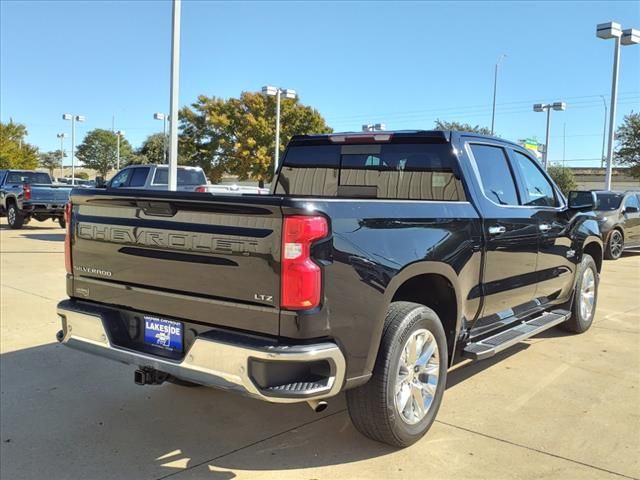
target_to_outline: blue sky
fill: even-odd
[[[182,49],[180,105],[190,104],[200,94],[228,97],[269,84],[297,89],[303,103],[316,107],[336,130],[359,130],[362,123],[385,123],[388,129],[431,128],[436,118],[490,126],[493,67],[500,54],[507,54],[500,71],[495,132],[510,140],[535,136],[544,140],[545,115],[531,111],[533,102],[567,101],[567,112],[553,112],[550,160],[562,160],[564,154],[568,165],[597,165],[601,154],[604,111],[601,94],[609,104],[613,42],[595,38],[595,24],[614,20],[626,27],[640,28],[640,2],[378,2],[216,2],[184,0],[182,11]],[[146,136],[163,128],[151,115],[169,108],[171,2],[167,1],[39,1],[0,0],[0,118],[27,124],[30,141],[44,151],[58,148],[57,132],[70,132],[70,124],[60,119],[63,112],[83,114],[88,120],[77,129],[80,140],[90,128],[112,128],[112,118],[136,148]],[[640,45],[622,48],[618,123],[630,110],[640,111]]]

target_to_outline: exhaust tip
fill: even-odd
[[[56,334],[56,338],[58,342],[62,342],[64,337],[64,333],[63,330],[59,330]]]
[[[328,402],[323,400],[311,400],[307,402],[311,408],[311,409],[315,411],[313,412],[320,413],[327,409],[328,405]]]

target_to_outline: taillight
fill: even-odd
[[[65,261],[65,267],[68,274],[72,273],[71,241],[71,223],[72,203],[68,202],[65,206],[64,211],[64,217],[66,228],[66,232],[64,245]]]
[[[32,196],[32,190],[30,185],[28,184],[24,184],[23,187],[23,200],[27,201],[31,200]]]
[[[201,185],[195,188],[195,192],[205,193],[207,191],[205,186]]]
[[[282,241],[281,278],[281,308],[298,310],[316,308],[320,303],[321,298],[322,276],[321,267],[311,259],[311,245],[313,241],[326,237],[328,233],[328,227],[327,220],[320,216],[289,216],[284,218]]]

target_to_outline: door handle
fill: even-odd
[[[492,226],[490,227],[489,227],[488,231],[490,235],[497,235],[502,234],[506,232],[506,227],[502,226]]]
[[[551,225],[547,224],[540,224],[539,226],[539,230],[542,232],[546,232],[552,229]]]

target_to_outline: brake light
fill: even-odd
[[[334,143],[349,143],[356,144],[360,143],[381,142],[389,142],[392,138],[392,134],[386,133],[378,133],[374,134],[370,133],[364,134],[355,134],[333,135],[329,136],[329,140]]]
[[[64,212],[64,216],[66,231],[65,239],[64,243],[65,263],[66,272],[71,275],[72,271],[71,243],[71,223],[72,203],[70,202],[65,205]]]
[[[195,188],[195,192],[205,193],[207,191],[205,186],[201,185]]]
[[[31,200],[32,196],[32,190],[30,185],[28,184],[24,184],[23,187],[23,200],[27,201]]]
[[[281,269],[281,308],[298,310],[316,308],[320,303],[322,280],[322,273],[319,265],[311,259],[311,246],[313,241],[326,237],[328,233],[328,227],[327,220],[321,216],[289,216],[284,218]]]

